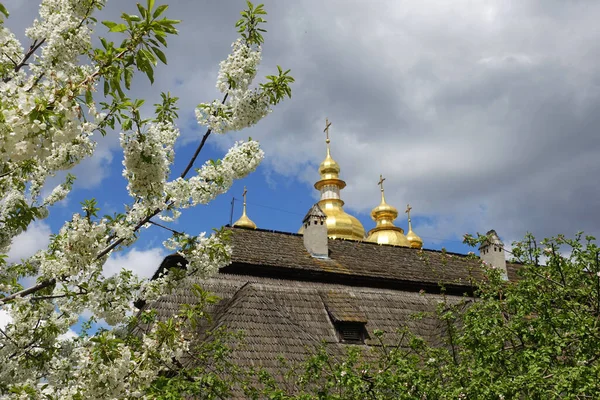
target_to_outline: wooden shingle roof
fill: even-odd
[[[473,291],[473,281],[482,278],[479,261],[463,255],[354,241],[328,239],[329,259],[314,258],[305,250],[302,235],[270,231],[229,228],[232,232],[231,239],[232,252],[231,264],[221,269],[215,276],[204,280],[191,276],[182,281],[176,290],[150,305],[163,320],[179,310],[182,304],[192,304],[196,302],[191,289],[197,283],[220,298],[219,303],[207,310],[214,316],[210,328],[225,327],[231,331],[243,331],[244,340],[232,343],[232,359],[240,366],[264,368],[276,375],[281,372],[280,356],[291,362],[301,362],[320,345],[324,342],[329,353],[336,356],[342,354],[349,344],[343,342],[336,328],[337,323],[363,323],[368,334],[364,344],[373,347],[380,344],[372,334],[376,329],[384,332],[384,344],[397,344],[397,328],[406,327],[433,345],[443,344],[445,328],[437,319],[431,316],[441,302],[453,304],[472,301],[471,295]],[[160,268],[167,268],[185,262],[175,254],[166,258]],[[507,264],[509,279],[516,279],[517,265]],[[447,289],[444,295],[439,292],[439,284],[443,284]]]
[[[241,272],[250,265],[254,271],[267,275],[275,274],[279,276],[288,275],[292,279],[306,279],[323,280],[332,275],[360,285],[390,286],[394,285],[405,288],[429,289],[438,288],[442,283],[459,293],[474,286],[472,281],[482,279],[479,261],[460,254],[387,245],[379,245],[373,243],[339,239],[328,239],[329,259],[314,258],[305,249],[301,235],[261,230],[232,229],[232,265],[225,268],[226,272]],[[516,279],[516,266],[507,264],[509,279]]]

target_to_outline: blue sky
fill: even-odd
[[[259,77],[272,73],[277,63],[292,70],[294,95],[254,128],[224,136],[212,136],[197,165],[205,160],[222,157],[233,141],[251,136],[260,141],[267,156],[262,166],[247,179],[235,183],[231,191],[207,206],[187,210],[172,228],[194,234],[228,223],[232,196],[237,198],[233,221],[240,217],[242,187],[248,186],[248,214],[260,228],[296,232],[306,211],[318,198],[312,185],[318,178],[317,168],[325,153],[323,127],[326,116],[331,120],[332,156],[339,162],[347,188],[341,192],[347,211],[358,217],[367,231],[375,225],[368,212],[379,203],[378,174],[386,176],[386,199],[401,212],[396,224],[406,229],[405,204],[413,206],[413,228],[424,240],[426,248],[470,251],[459,241],[462,234],[495,229],[507,244],[530,231],[541,237],[562,233],[570,235],[579,230],[598,235],[600,192],[595,178],[600,172],[600,135],[596,134],[600,121],[600,41],[595,27],[600,13],[599,2],[459,0],[449,3],[430,0],[327,1],[301,0],[292,3],[265,1],[269,16]],[[192,112],[195,105],[218,97],[215,85],[219,62],[226,57],[236,34],[233,26],[244,1],[181,1],[171,3],[168,16],[183,19],[179,36],[169,39],[168,66],[158,66],[153,87],[142,77],[136,78],[131,95],[155,103],[163,90],[180,97],[182,138],[176,147],[175,176],[183,168],[206,129],[197,125]],[[49,232],[55,232],[78,208],[81,200],[95,196],[103,212],[111,214],[131,202],[125,190],[117,131],[99,139],[98,153],[75,170],[78,179],[68,201],[53,208],[50,217],[19,238],[12,255],[14,260],[46,244]],[[133,252],[112,259],[108,268],[127,267],[149,276],[165,253],[160,244],[168,233],[154,226],[144,231]],[[20,36],[35,15],[36,1],[4,0],[12,15],[7,24]],[[112,2],[97,18],[115,20],[122,11],[135,12],[135,2]]]

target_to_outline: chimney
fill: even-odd
[[[480,258],[487,263],[500,270],[501,273],[504,280],[508,280],[505,255],[504,245],[498,236],[495,230],[491,230],[486,233],[487,239],[479,246]]]
[[[325,222],[327,217],[316,202],[307,213],[303,220],[303,224],[304,230],[303,235],[305,248],[313,257],[320,258],[328,258],[328,245],[327,226]]]

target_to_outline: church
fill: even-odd
[[[152,305],[160,317],[166,318],[179,310],[181,305],[195,301],[190,288],[197,283],[221,299],[210,310],[212,317],[209,329],[224,327],[232,331],[244,331],[244,342],[235,344],[231,356],[235,363],[242,366],[263,368],[277,375],[280,355],[290,362],[301,362],[323,343],[331,354],[343,354],[347,346],[379,346],[373,335],[374,330],[384,331],[384,341],[394,344],[397,327],[406,326],[432,344],[438,344],[444,329],[435,318],[414,319],[413,314],[435,310],[440,301],[458,302],[474,292],[474,282],[482,277],[480,260],[473,256],[426,249],[421,238],[413,231],[410,216],[411,206],[406,207],[408,232],[393,223],[399,211],[385,201],[384,179],[380,176],[381,201],[371,212],[376,227],[366,232],[359,220],[345,211],[341,193],[346,184],[340,177],[341,168],[331,155],[329,133],[330,122],[326,121],[326,156],[319,168],[320,179],[313,185],[320,193],[320,200],[309,209],[297,233],[259,229],[251,219],[247,210],[245,189],[242,217],[226,229],[231,232],[232,262],[209,279],[187,278],[172,294],[165,296]],[[493,230],[488,233],[488,241],[480,247],[480,258],[501,270],[507,280],[515,280],[517,265],[506,262],[503,244]],[[157,272],[186,262],[176,253],[164,259]]]

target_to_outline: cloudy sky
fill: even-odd
[[[368,213],[379,201],[378,174],[385,175],[387,201],[403,211],[407,202],[413,206],[414,230],[425,239],[425,247],[464,250],[458,242],[463,233],[495,229],[507,243],[530,231],[540,237],[563,233],[571,236],[578,230],[600,235],[600,189],[597,183],[600,172],[600,27],[600,2],[551,0],[476,0],[283,1],[267,0],[268,22],[259,77],[272,73],[278,64],[291,69],[295,79],[292,96],[256,127],[230,136],[212,137],[203,159],[221,157],[233,140],[252,137],[261,141],[267,159],[255,174],[234,186],[233,193],[239,200],[244,184],[249,188],[249,216],[262,228],[296,232],[303,214],[316,199],[317,168],[325,153],[323,128],[326,116],[331,120],[332,154],[342,167],[342,177],[349,184],[342,194],[347,210],[359,217],[367,230],[374,226]],[[206,1],[172,1],[167,16],[183,20],[179,36],[169,39],[168,66],[159,67],[155,86],[139,77],[132,95],[156,103],[162,90],[180,97],[182,138],[177,150],[176,173],[182,169],[203,133],[192,115],[195,104],[219,97],[214,85],[220,60],[226,57],[236,34],[233,26],[245,2],[236,0]],[[100,139],[99,154],[78,168],[79,180],[73,195],[30,235],[56,230],[84,198],[96,196],[107,213],[121,210],[126,199],[117,134]],[[196,233],[230,222],[231,192],[208,206],[187,212],[174,228]],[[21,33],[33,18],[37,7],[35,1],[3,0],[13,15],[7,25]],[[158,246],[166,234],[155,229],[145,232],[135,253],[120,256],[120,262],[163,254]],[[98,18],[116,20],[121,12],[136,13],[135,1],[112,1]],[[234,220],[240,215],[240,205],[236,202]],[[406,229],[404,214],[396,223]]]

